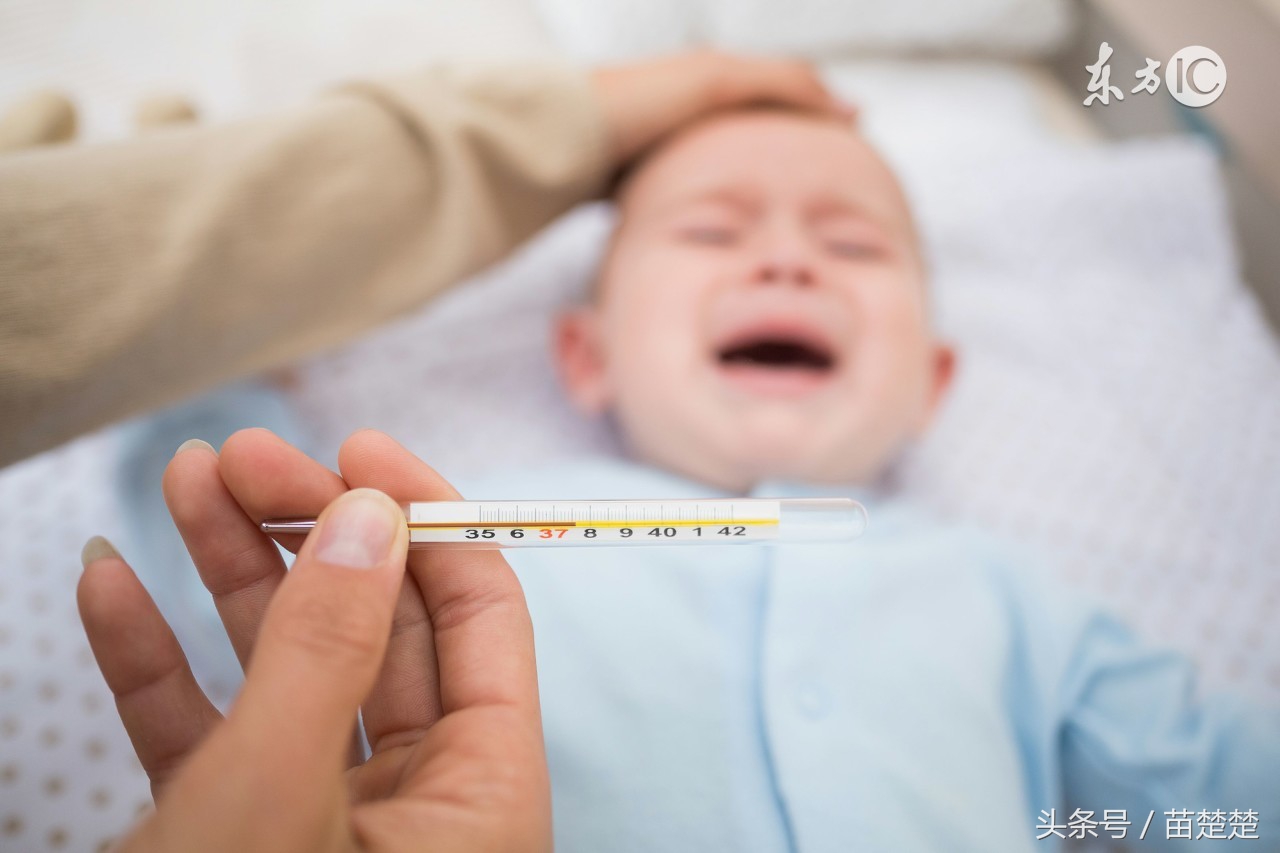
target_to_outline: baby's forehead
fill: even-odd
[[[751,110],[718,115],[697,123],[671,138],[642,162],[619,191],[620,211],[628,218],[654,216],[705,200],[738,199],[745,202],[843,205],[909,228],[910,216],[905,197],[892,170],[869,142],[849,125],[822,118],[778,110]]]

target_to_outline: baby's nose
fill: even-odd
[[[792,284],[804,286],[812,285],[816,281],[812,265],[797,255],[771,255],[762,260],[758,265],[754,279],[760,284]]]

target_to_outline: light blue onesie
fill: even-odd
[[[870,528],[860,541],[830,546],[564,549],[509,551],[532,608],[554,800],[557,849],[570,853],[612,851],[1011,851],[1056,849],[1070,827],[1105,838],[1118,833],[1122,809],[1136,850],[1160,847],[1186,827],[1178,810],[1209,813],[1191,831],[1256,834],[1262,839],[1221,842],[1242,853],[1280,848],[1280,715],[1220,696],[1198,704],[1189,667],[1175,655],[1143,648],[1105,612],[1042,580],[979,534],[934,522],[903,507],[853,494],[869,506]],[[516,472],[463,488],[469,499],[566,499],[709,497],[714,491],[661,472],[615,460],[589,460],[541,471]],[[853,493],[770,482],[753,494],[779,497]],[[1205,842],[1171,840],[1168,847],[1199,849]],[[1153,811],[1146,844],[1134,843]],[[1217,811],[1241,813],[1230,823],[1214,819]]]

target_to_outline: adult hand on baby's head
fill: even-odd
[[[672,131],[705,114],[719,110],[756,104],[771,104],[806,110],[846,120],[852,119],[855,111],[829,92],[809,63],[797,60],[749,58],[710,51],[697,51],[660,59],[597,70],[593,77],[611,133],[615,161],[623,164]]]
[[[165,498],[242,662],[247,664],[246,685],[224,721],[197,686],[172,633],[128,566],[100,539],[86,548],[86,568],[78,593],[86,632],[159,804],[125,842],[125,850],[299,850],[338,849],[549,850],[550,808],[529,617],[516,577],[496,551],[409,552],[403,516],[391,499],[457,499],[457,493],[437,474],[383,434],[367,431],[351,436],[340,451],[341,478],[264,430],[233,435],[219,456],[205,445],[180,450],[165,473]],[[313,515],[327,505],[313,534],[281,542],[299,554],[291,572],[286,572],[274,544],[257,529],[262,518]],[[359,710],[372,754],[366,762],[354,758],[353,733]]]

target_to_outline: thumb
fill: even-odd
[[[349,750],[351,729],[360,705],[375,682],[386,649],[394,607],[405,566],[409,531],[400,507],[384,494],[372,489],[354,489],[339,497],[321,514],[266,613],[241,696],[227,719],[231,727],[248,729],[245,735],[264,734],[261,763],[267,764],[267,754],[291,765],[293,773],[324,773],[342,769]]]

